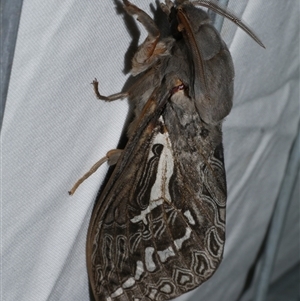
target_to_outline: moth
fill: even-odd
[[[207,7],[232,20],[262,46],[261,42],[248,27],[232,14],[214,2],[202,0],[194,1],[182,0],[175,3],[167,0],[161,7],[169,21],[169,36],[162,38],[158,27],[149,15],[127,0],[123,0],[125,11],[131,15],[135,15],[148,32],[148,36],[138,49],[132,60],[132,74],[137,80],[127,91],[105,97],[99,93],[97,79],[93,82],[96,95],[100,100],[111,101],[127,97],[135,106],[135,117],[127,130],[128,141],[124,150],[113,150],[93,166],[91,170],[75,184],[69,194],[74,193],[78,186],[104,162],[115,165],[114,171],[94,207],[88,231],[86,251],[89,280],[96,301],[118,301],[169,300],[195,288],[211,277],[221,262],[225,239],[225,214],[227,193],[222,140],[222,121],[229,113],[232,106],[234,71],[231,55],[225,43],[211,23],[207,13],[195,6]]]

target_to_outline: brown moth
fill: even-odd
[[[217,31],[211,24],[207,14],[194,5],[208,7],[232,20],[263,46],[257,37],[238,18],[213,2],[204,0],[194,1],[182,0],[175,3],[167,0],[161,6],[170,22],[170,35],[166,38],[160,38],[160,31],[151,17],[127,0],[123,0],[125,10],[131,15],[135,15],[148,32],[147,38],[140,46],[132,61],[132,75],[137,77],[136,83],[126,92],[105,97],[99,93],[97,79],[93,83],[98,98],[109,101],[126,97],[135,104],[135,118],[128,130],[128,142],[124,150],[113,150],[93,166],[90,172],[77,182],[69,194],[74,193],[79,184],[98,168],[105,161],[116,165],[112,175],[97,201],[92,214],[87,237],[87,264],[90,284],[96,300],[107,301],[169,300],[195,288],[211,277],[219,265],[222,258],[225,236],[226,182],[221,131],[222,121],[229,113],[232,107],[234,68],[229,50]]]

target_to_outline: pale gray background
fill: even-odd
[[[78,178],[110,149],[116,147],[128,112],[128,104],[126,100],[107,103],[96,100],[90,82],[97,76],[103,94],[119,92],[127,77],[122,71],[124,67],[124,56],[132,40],[121,14],[117,14],[114,0],[64,1],[50,1],[24,0],[2,131],[2,251],[3,301],[58,300],[88,300],[88,285],[85,260],[85,243],[87,227],[96,194],[107,170],[107,165],[101,167],[97,173],[81,186],[73,197],[68,196],[67,192]],[[223,262],[214,276],[197,290],[181,297],[180,301],[187,300],[193,295],[193,300],[218,301],[235,301],[242,290],[249,269],[253,263],[265,235],[283,177],[292,142],[297,134],[299,119],[299,1],[230,0],[229,7],[246,21],[266,45],[265,51],[233,24],[226,22],[222,34],[230,47],[236,70],[234,107],[224,123],[224,141],[228,188],[227,238]],[[274,280],[296,265],[299,259],[299,192],[295,190],[273,275]],[[135,4],[151,13],[148,0],[136,1]],[[145,32],[141,29],[140,42],[145,38]],[[251,291],[245,300],[251,297]]]

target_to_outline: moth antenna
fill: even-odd
[[[250,27],[246,25],[244,21],[240,20],[236,15],[227,8],[222,6],[218,3],[214,1],[210,0],[199,0],[190,2],[194,5],[199,5],[208,8],[225,17],[234,23],[247,33],[252,39],[258,43],[261,47],[266,48],[262,42],[255,34],[250,28]]]

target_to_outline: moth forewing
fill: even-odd
[[[93,211],[87,237],[87,264],[90,283],[96,300],[116,301],[169,300],[195,288],[211,277],[221,262],[225,239],[225,213],[227,193],[222,141],[221,121],[230,111],[232,104],[234,70],[230,54],[219,34],[212,26],[206,13],[195,7],[193,3],[210,7],[209,1],[202,0],[191,2],[187,0],[179,1],[177,5],[169,0],[162,7],[170,22],[170,37],[161,38],[159,29],[151,17],[127,0],[123,0],[125,10],[132,15],[137,15],[138,19],[148,32],[148,36],[139,48],[133,59],[132,75],[138,75],[136,83],[125,92],[105,97],[98,92],[98,83],[94,82],[97,98],[109,101],[126,96],[135,104],[135,118],[129,127],[127,144],[124,150],[111,153],[118,156],[111,161],[117,164],[108,182],[97,201]],[[233,16],[220,7],[220,12],[227,17]],[[212,8],[218,11],[218,6],[213,3]],[[238,20],[237,25],[243,24]]]

